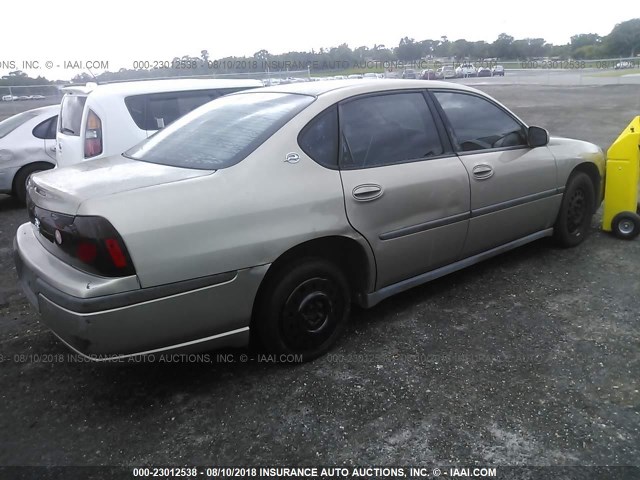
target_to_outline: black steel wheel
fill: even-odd
[[[287,267],[281,268],[267,279],[267,283],[258,300],[256,316],[254,324],[259,334],[261,342],[271,353],[302,354],[303,360],[307,361],[326,353],[341,334],[348,318],[350,309],[350,290],[346,279],[341,270],[332,263],[323,259],[307,258]]]
[[[561,246],[568,247],[576,246],[584,241],[589,232],[593,212],[595,194],[593,185],[590,178],[587,174],[581,172],[577,172],[570,177],[563,197],[559,213],[554,226],[554,236],[556,240]]]

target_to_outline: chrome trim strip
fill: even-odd
[[[470,212],[466,212],[458,214],[447,217],[402,228],[378,235],[380,240],[389,240],[401,237],[448,225],[469,219],[471,216]]]
[[[362,295],[359,299],[359,303],[366,308],[372,307],[388,297],[457,271],[526,244],[553,234],[553,229],[549,228],[529,235],[479,254],[461,260],[446,266],[419,275],[385,287],[377,291],[367,294]]]
[[[471,218],[492,213],[502,210],[532,202],[542,199],[551,197],[558,194],[558,188],[552,189],[541,192],[524,196],[518,198],[479,208],[471,211]]]

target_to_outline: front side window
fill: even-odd
[[[82,118],[84,106],[86,102],[87,96],[65,95],[62,103],[60,117],[60,133],[73,136],[79,136],[81,128]]]
[[[418,92],[384,94],[360,98],[344,103],[340,109],[340,122],[343,138],[343,142],[341,168],[368,168],[405,162],[440,155],[444,152],[435,124],[422,93]]]
[[[242,93],[219,98],[182,117],[166,128],[126,152],[125,156],[138,160],[154,163],[179,167],[212,170],[229,167],[242,160],[303,109],[313,102],[314,97],[305,95],[270,93]]]
[[[496,148],[527,146],[526,136],[524,127],[511,116],[492,102],[472,94],[453,92],[433,92],[436,98],[440,104],[449,121],[458,144],[459,151],[472,151]]]

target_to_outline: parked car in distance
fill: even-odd
[[[418,77],[418,75],[414,69],[405,69],[402,73],[402,78],[405,79],[417,79]]]
[[[504,76],[505,74],[505,70],[503,66],[501,65],[497,65],[492,68],[492,75],[495,76]]]
[[[337,75],[333,78],[336,80],[343,80],[347,78],[346,76],[342,75]]]
[[[622,61],[615,64],[614,69],[623,69],[634,68],[634,66],[632,62],[628,61]]]
[[[456,77],[460,78],[473,77],[477,75],[477,71],[474,65],[470,63],[466,63],[458,66],[455,71],[456,73]]]
[[[490,69],[486,67],[479,67],[477,71],[477,77],[491,77],[492,75],[492,73]]]
[[[136,81],[103,84],[90,83],[85,86],[66,87],[60,110],[57,134],[57,148],[56,157],[58,166],[67,166],[87,160],[93,160],[119,154],[165,127],[186,113],[220,96],[250,88],[262,87],[262,81],[256,80],[181,79]]]
[[[544,128],[529,126],[493,98],[464,85],[416,80],[387,80],[383,82],[312,82],[240,92],[217,99],[191,112],[122,155],[41,173],[30,178],[27,222],[18,228],[14,244],[17,272],[27,297],[41,313],[42,320],[68,345],[81,354],[123,357],[159,351],[246,345],[251,335],[270,352],[300,355],[305,361],[325,353],[342,333],[353,301],[366,309],[395,294],[535,240],[552,235],[561,246],[578,246],[589,232],[592,215],[602,201],[605,160],[601,148],[583,141],[551,137]]]
[[[57,117],[60,108],[58,104],[34,109],[19,113],[0,122],[0,193],[15,195],[19,201],[24,202],[26,197],[26,183],[31,175],[37,172],[50,169],[55,167],[55,140]]]
[[[351,74],[347,76],[347,79],[362,79],[363,77],[363,75],[361,74]]]
[[[436,79],[447,79],[454,78],[456,77],[456,73],[453,67],[454,66],[446,65],[448,66],[443,66],[437,69],[436,72]]]
[[[378,75],[376,73],[370,72],[368,72],[363,75],[364,80],[365,79],[378,79]]]
[[[14,100],[14,96],[12,95],[5,95],[3,96],[2,97],[2,101],[12,101]]]
[[[420,74],[420,78],[424,80],[432,80],[436,79],[436,72],[432,69],[423,69]]]

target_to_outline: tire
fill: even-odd
[[[255,323],[262,344],[270,353],[287,354],[302,354],[302,361],[309,361],[326,353],[340,336],[343,331],[349,316],[351,299],[349,286],[343,272],[332,263],[320,258],[306,258],[277,271],[270,277],[258,300]]]
[[[640,233],[640,215],[632,212],[621,212],[613,218],[611,226],[613,234],[620,239],[631,240],[637,237]]]
[[[582,172],[577,172],[570,177],[562,201],[559,213],[554,226],[554,237],[557,243],[563,247],[573,247],[578,245],[584,241],[590,230],[591,221],[594,212],[593,209],[595,196],[594,187],[589,176]]]
[[[53,165],[42,163],[37,163],[35,164],[27,165],[18,171],[14,179],[13,193],[22,204],[26,203],[26,185],[30,176],[35,173],[53,168]]]

